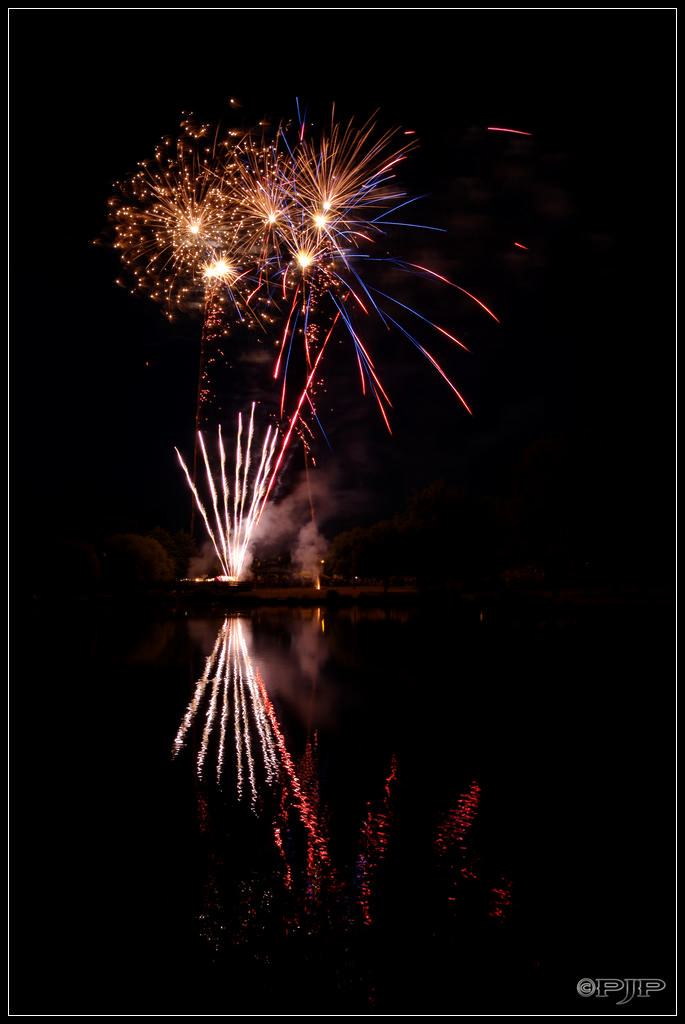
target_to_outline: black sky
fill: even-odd
[[[132,173],[164,134],[175,133],[185,110],[216,123],[290,117],[299,102],[322,125],[335,102],[340,119],[368,117],[378,109],[380,124],[415,130],[420,144],[403,171],[403,181],[419,196],[414,219],[444,230],[401,233],[401,258],[424,260],[487,303],[501,320],[498,325],[455,290],[402,285],[426,315],[441,322],[469,345],[469,355],[439,340],[434,347],[474,412],[470,418],[426,362],[402,337],[375,337],[377,364],[394,404],[390,437],[372,402],[356,390],[353,358],[341,348],[327,366],[331,400],[321,412],[329,443],[320,440],[320,472],[335,469],[355,511],[371,518],[398,511],[409,491],[442,476],[456,484],[498,489],[511,463],[534,441],[570,428],[612,436],[639,480],[670,479],[674,433],[674,353],[675,11],[671,9],[554,10],[364,9],[146,9],[64,10],[16,8],[9,12],[10,220],[9,424],[14,522],[84,531],[106,511],[114,525],[187,527],[189,501],[172,448],[192,445],[200,323],[189,319],[170,326],[154,304],[115,286],[115,256],[90,244],[102,233],[113,182]],[[487,132],[490,126],[515,128],[530,135]]]

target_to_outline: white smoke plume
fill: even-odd
[[[190,579],[199,579],[214,572],[222,571],[218,568],[219,562],[215,548],[211,540],[206,540],[201,546],[198,555],[191,559],[189,564],[188,575]]]
[[[291,557],[294,567],[302,573],[307,573],[316,578],[321,571],[321,564],[327,554],[329,543],[325,537],[321,535],[315,522],[311,520],[302,527],[298,534],[295,544],[291,551]]]
[[[344,507],[347,511],[359,504],[359,498],[350,493],[342,491],[337,485],[338,479],[334,469],[324,471],[314,470],[301,475],[289,493],[279,501],[267,504],[253,538],[253,550],[264,557],[288,548],[293,566],[298,572],[309,573],[314,577],[319,574],[322,560],[328,551],[329,541],[320,531],[332,517],[339,514]]]

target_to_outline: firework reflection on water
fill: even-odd
[[[339,832],[338,809],[324,790],[326,746],[322,745],[310,710],[297,755],[292,752],[293,742],[252,654],[251,624],[246,618],[228,616],[220,626],[173,743],[173,758],[179,760],[184,752],[192,757],[197,784],[198,820],[210,850],[198,921],[199,933],[215,960],[240,947],[268,965],[275,955],[295,955],[305,939],[307,956],[315,963],[322,949],[341,948],[338,983],[373,1006],[373,983],[364,960],[369,939],[396,927],[397,906],[387,900],[399,883],[394,874],[400,868],[402,900],[417,886],[423,899],[438,901],[424,916],[437,912],[449,932],[460,927],[455,912],[468,905],[474,891],[489,917],[503,919],[511,905],[510,882],[500,877],[484,877],[473,841],[473,825],[478,816],[481,788],[475,780],[464,794],[454,793],[455,806],[432,819],[431,836],[417,861],[412,851],[411,868],[401,844],[407,809],[401,802],[402,767],[396,755],[371,786],[376,795],[358,806],[352,825],[352,842]],[[299,666],[310,682],[312,703],[317,686],[320,657]],[[311,649],[312,629],[322,633],[319,610],[313,612],[306,645]],[[267,657],[262,668],[268,672],[278,666]]]

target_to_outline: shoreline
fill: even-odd
[[[675,596],[667,587],[629,585],[561,586],[554,589],[547,587],[486,587],[469,589],[453,587],[384,586],[373,583],[353,585],[301,586],[272,586],[260,584],[230,585],[214,581],[200,582],[178,581],[172,584],[81,594],[56,591],[28,595],[23,605],[33,611],[55,613],[78,610],[159,614],[199,614],[249,611],[256,608],[280,607],[379,608],[392,606],[466,611],[477,607],[491,613],[508,615],[551,613],[572,609],[611,607],[659,609],[666,614],[675,609]]]

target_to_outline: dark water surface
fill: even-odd
[[[143,615],[132,610],[45,610],[31,617],[25,638],[14,637],[11,669],[10,1013],[28,1015],[262,1015],[671,1014],[673,1006],[672,612],[656,604],[481,607],[477,601],[412,607],[256,608],[239,615]],[[621,995],[581,997],[576,986],[581,979],[662,979],[666,989],[617,1007]]]

